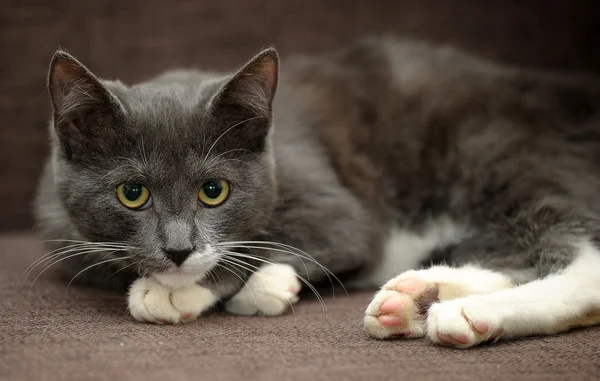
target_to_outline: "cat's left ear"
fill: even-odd
[[[63,51],[58,51],[52,56],[48,77],[48,86],[54,113],[54,127],[62,149],[67,159],[82,157],[104,145],[110,139],[118,138],[118,129],[114,127],[121,124],[125,111],[119,100],[102,84],[98,78],[74,57]]]
[[[228,135],[235,135],[240,140],[246,141],[248,145],[247,149],[262,150],[272,119],[272,103],[277,89],[279,65],[279,59],[277,51],[272,47],[261,52],[253,58],[240,70],[227,81],[212,101],[210,111],[220,126],[220,129],[229,130]]]

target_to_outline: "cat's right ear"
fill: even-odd
[[[213,99],[210,109],[211,113],[220,124],[221,129],[220,133],[227,133],[229,140],[235,139],[240,146],[252,151],[260,151],[264,149],[267,135],[271,125],[272,115],[272,105],[278,83],[279,57],[277,52],[273,47],[264,50],[254,57],[227,81]]]
[[[54,127],[63,152],[68,159],[81,156],[102,144],[102,141],[113,137],[116,132],[112,127],[120,122],[124,115],[124,108],[117,98],[83,65],[74,57],[63,51],[57,51],[53,56],[51,61],[48,78],[48,89],[52,102],[54,118]]]

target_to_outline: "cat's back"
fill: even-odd
[[[316,57],[300,57],[283,62],[281,84],[275,110],[277,124],[276,137],[281,142],[298,142],[298,129],[323,148],[327,159],[345,184],[364,200],[383,209],[391,203],[396,209],[416,213],[424,206],[445,209],[451,202],[449,195],[463,192],[464,184],[477,182],[477,177],[485,176],[491,165],[508,157],[514,163],[503,175],[537,163],[568,162],[576,151],[582,168],[596,162],[600,165],[600,85],[595,78],[534,72],[489,61],[451,47],[437,46],[418,41],[387,38],[368,38],[346,49]],[[286,131],[287,126],[294,126],[293,131]]]

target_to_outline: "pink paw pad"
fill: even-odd
[[[451,334],[447,335],[439,333],[437,335],[439,340],[443,343],[449,345],[453,346],[459,344],[468,344],[469,340],[467,336],[462,334]]]
[[[179,316],[181,316],[181,319],[186,320],[191,318],[192,314],[193,313],[183,313]]]
[[[401,281],[397,283],[395,287],[398,291],[408,293],[413,293],[417,292],[423,288],[424,282],[417,279],[407,279]]]
[[[385,326],[392,327],[398,326],[398,325],[402,324],[403,320],[402,317],[391,315],[383,315],[378,317],[378,319],[379,323]]]
[[[403,309],[406,305],[406,300],[400,295],[396,295],[390,297],[381,304],[379,308],[380,311],[385,314],[393,314]]]
[[[473,330],[482,335],[485,335],[489,330],[489,325],[486,323],[481,321],[477,321],[470,318],[468,313],[463,308],[462,313],[462,314],[465,319],[469,323]]]

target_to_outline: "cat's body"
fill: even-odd
[[[107,284],[150,274],[132,285],[128,307],[138,320],[176,322],[195,317],[221,299],[229,299],[225,307],[232,312],[278,314],[295,300],[299,285],[288,267],[267,264],[263,261],[288,264],[301,276],[316,282],[328,279],[322,266],[355,286],[378,286],[390,280],[367,309],[365,326],[376,337],[428,335],[433,341],[463,347],[500,337],[556,332],[597,321],[600,308],[600,193],[600,85],[592,80],[528,73],[487,62],[456,51],[411,41],[367,40],[351,48],[325,56],[284,61],[281,75],[278,79],[276,55],[270,51],[258,56],[233,77],[189,71],[171,72],[134,88],[106,82],[107,94],[93,82],[82,93],[76,90],[91,74],[62,56],[54,59],[49,79],[58,128],[54,141],[54,163],[47,166],[38,201],[38,217],[49,238],[110,242],[132,242],[136,249],[121,246],[123,261],[104,250],[66,259],[74,274],[102,260],[107,262],[84,271],[80,276],[94,283]],[[199,209],[188,200],[189,190],[212,178],[226,178],[231,184],[231,195],[220,207]],[[113,190],[123,181],[134,181],[149,187],[153,204],[146,210],[129,210],[118,203]],[[178,249],[192,245],[194,249],[179,270],[156,253],[136,263],[140,242],[158,247],[171,244]],[[91,188],[84,196],[73,195],[70,189],[84,177]],[[277,94],[272,104],[274,129],[269,129],[271,98],[277,87]],[[219,258],[219,250],[236,250],[232,257]],[[99,202],[107,206],[90,214],[86,210]],[[423,308],[436,301],[426,320]],[[257,269],[244,288],[242,280]],[[453,266],[426,267],[439,262]],[[276,295],[259,292],[270,287]],[[217,262],[231,269],[213,268]],[[131,265],[112,276],[125,263]],[[101,198],[88,204],[87,197]]]

